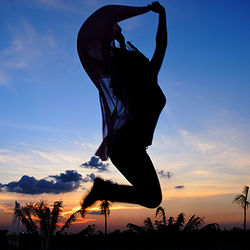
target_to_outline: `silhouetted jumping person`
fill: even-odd
[[[103,142],[95,154],[103,160],[110,158],[112,162],[132,185],[120,185],[96,177],[92,189],[82,202],[82,209],[84,210],[98,200],[108,200],[114,202],[122,202],[138,204],[150,208],[155,208],[161,203],[162,197],[160,184],[152,162],[146,151],[147,147],[152,144],[153,133],[160,114],[167,101],[158,84],[157,78],[164,56],[167,45],[166,15],[164,7],[157,2],[153,3],[145,7],[135,7],[116,5],[110,5],[100,8],[87,19],[81,28],[78,35],[77,46],[80,59],[85,70],[99,91],[103,122]],[[151,11],[159,14],[159,21],[156,39],[156,47],[152,59],[148,60],[138,49],[129,42],[126,44],[120,27],[117,23],[125,19],[142,14]]]

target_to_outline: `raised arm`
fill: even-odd
[[[167,46],[167,32],[166,19],[166,15],[164,7],[159,4],[159,2],[154,2],[149,6],[151,10],[159,14],[159,20],[156,38],[156,46],[154,54],[150,62],[153,72],[153,74],[157,76],[161,67],[164,57]]]

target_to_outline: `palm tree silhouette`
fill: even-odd
[[[105,235],[107,235],[107,217],[110,213],[110,210],[111,204],[108,200],[104,200],[102,201],[101,202],[99,208],[100,214],[103,214],[105,217]]]
[[[151,220],[148,216],[144,221],[144,229],[149,232],[151,232],[155,231],[155,229]]]
[[[162,222],[161,220],[162,223],[160,224],[163,224],[163,227],[166,227],[167,224],[166,219],[165,210],[160,206],[158,207],[157,207],[155,215],[155,217],[160,216],[158,217],[162,217]]]
[[[244,186],[244,188],[242,194],[236,195],[233,201],[233,203],[237,203],[237,204],[241,205],[241,206],[244,210],[244,231],[246,231],[246,211],[250,204],[248,200],[247,200],[248,198],[249,186]]]
[[[160,220],[155,220],[155,222],[156,228],[154,228],[153,224],[150,218],[148,216],[144,221],[144,226],[140,226],[130,223],[127,224],[128,229],[132,231],[140,233],[147,232],[159,231],[166,232],[176,232],[180,231],[185,232],[190,232],[199,229],[200,226],[204,224],[204,217],[200,217],[195,215],[191,216],[187,223],[185,225],[185,215],[184,213],[180,213],[175,220],[172,216],[167,220],[165,213],[165,211],[162,207],[158,207],[156,210],[155,217],[160,217]],[[218,224],[214,223],[205,226],[203,230],[220,230]]]
[[[204,224],[204,217],[202,218],[195,215],[194,215],[192,216],[191,216],[189,220],[186,224],[182,231],[185,232],[190,232],[197,229],[203,224]]]
[[[85,213],[85,212],[82,208],[78,210],[72,214],[70,216],[66,221],[62,227],[57,233],[59,234],[61,233],[66,229],[70,227],[70,225],[74,224],[72,223],[76,221],[77,217],[80,214],[83,218]]]
[[[51,210],[48,203],[43,200],[38,201],[40,202],[30,202],[23,206],[15,207],[15,214],[20,220],[25,227],[28,233],[37,234],[41,234],[42,243],[42,247],[44,250],[48,249],[49,241],[49,236],[53,235],[57,229],[60,217],[62,212],[63,202],[61,201],[55,201]],[[65,223],[61,230],[57,232],[62,232],[66,228],[75,220],[77,213],[82,212],[79,210],[73,214],[74,216],[71,215],[69,219]]]
[[[175,230],[177,231],[181,231],[182,227],[183,228],[185,221],[185,217],[184,213],[180,213],[177,217],[177,218],[174,223],[174,225],[173,225]]]
[[[44,250],[48,249],[49,240],[49,236],[53,234],[57,227],[58,221],[59,221],[59,217],[62,211],[62,201],[58,201],[54,202],[52,210],[49,207],[48,203],[43,200],[38,201],[40,202],[32,202],[26,203],[26,205],[15,208],[15,214],[20,220],[24,225],[29,233],[33,233],[37,234],[40,233],[42,241],[42,247]],[[39,222],[36,225],[35,221]]]

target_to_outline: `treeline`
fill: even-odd
[[[166,216],[164,208],[160,207],[157,208],[154,215],[154,220],[148,217],[144,220],[143,225],[138,225],[131,223],[127,223],[127,229],[123,231],[117,230],[108,234],[96,230],[96,226],[93,224],[88,226],[78,233],[73,234],[66,231],[75,220],[77,215],[81,215],[80,210],[70,215],[63,226],[59,230],[58,226],[62,211],[62,201],[56,201],[50,206],[44,200],[34,203],[27,203],[23,206],[18,205],[15,209],[15,215],[19,218],[21,223],[25,226],[27,233],[21,233],[18,235],[10,235],[7,230],[0,230],[0,243],[1,249],[12,250],[34,250],[51,250],[110,249],[171,249],[228,249],[232,250],[245,249],[249,248],[250,231],[241,229],[236,227],[230,230],[222,230],[217,223],[205,224],[204,217],[193,215],[187,219],[184,213],[180,213],[176,218]],[[100,214],[109,215],[109,206],[104,206],[100,211]],[[107,216],[105,216],[105,225],[107,225]]]
[[[149,229],[137,230],[131,229],[129,225],[128,229],[123,231],[117,230],[106,235],[102,232],[95,230],[95,225],[90,225],[79,233],[73,234],[66,233],[50,236],[50,244],[48,248],[50,250],[80,250],[84,249],[88,250],[95,249],[151,249],[155,250],[160,249],[177,249],[181,250],[190,249],[228,249],[233,250],[244,249],[248,249],[249,245],[250,231],[244,231],[238,228],[234,228],[231,230],[205,230],[196,229],[189,232],[181,231],[147,230]],[[41,244],[42,244],[41,237],[37,234],[21,233],[18,238],[18,247],[15,243],[15,239],[13,235],[9,235],[7,230],[0,230],[0,235],[1,249],[8,250],[37,250],[42,249]]]

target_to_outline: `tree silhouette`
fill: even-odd
[[[168,229],[170,231],[172,231],[174,228],[174,217],[170,216],[168,220],[167,230]]]
[[[155,231],[155,229],[151,220],[148,216],[144,221],[144,229],[149,232]]]
[[[156,210],[156,212],[155,216],[157,217],[157,216],[162,218],[159,222],[159,220],[154,221],[157,227],[158,230],[179,231],[183,231],[188,232],[196,229],[204,223],[204,218],[198,217],[194,216],[196,215],[191,216],[189,220],[185,226],[184,227],[185,219],[185,215],[184,213],[180,213],[177,217],[175,221],[171,215],[167,221],[165,213],[165,211],[162,207],[158,207]]]
[[[221,232],[221,229],[218,223],[210,223],[212,224],[208,224],[203,227],[200,229],[201,231],[209,233],[210,232]]]
[[[75,222],[77,217],[79,214],[82,215],[83,218],[85,212],[84,211],[83,209],[80,209],[78,210],[71,215],[70,216],[66,221],[62,227],[57,233],[59,234],[63,232],[66,229],[70,227],[70,225],[74,224],[72,223]]]
[[[244,188],[242,194],[236,195],[233,201],[233,203],[237,203],[238,204],[243,208],[244,212],[244,232],[246,229],[246,211],[250,204],[248,200],[247,200],[248,198],[249,186],[244,186]]]
[[[111,204],[108,200],[104,200],[102,201],[101,202],[99,208],[100,214],[103,214],[105,217],[105,235],[107,235],[107,217],[110,213],[110,210]]]
[[[158,230],[165,229],[167,225],[166,217],[165,212],[165,211],[160,205],[156,210],[155,217],[163,218],[160,221],[158,220],[155,221],[156,227],[157,225]]]
[[[25,227],[28,233],[37,234],[41,234],[42,243],[42,247],[44,250],[48,249],[49,240],[49,236],[53,235],[58,227],[59,220],[61,216],[62,211],[63,203],[62,201],[55,201],[51,210],[48,203],[43,200],[38,201],[40,202],[30,202],[23,206],[17,207],[15,209],[15,214],[20,220]],[[76,214],[81,212],[79,210],[73,214],[74,216],[71,215],[69,219],[65,223],[61,230],[57,232],[61,232],[70,225],[75,219]]]
[[[16,207],[14,212],[16,216],[17,217],[19,218],[21,222],[26,228],[27,232],[35,234],[39,233],[38,232],[38,228],[36,224],[34,222],[31,216],[32,216],[33,210],[34,205],[35,207],[35,203],[29,202],[31,203],[26,203],[26,206],[22,206]]]
[[[128,223],[127,226],[128,229],[133,232],[144,233],[145,232],[145,228],[132,223]]]
[[[59,221],[59,216],[62,211],[62,201],[58,201],[54,202],[52,210],[49,209],[48,203],[43,200],[38,201],[40,202],[32,202],[28,203],[24,206],[19,207],[15,208],[15,214],[25,226],[28,232],[37,234],[40,233],[42,241],[42,248],[45,250],[48,248],[49,240],[49,236],[52,235],[57,227],[58,219]],[[39,222],[36,225],[35,221]]]
[[[180,213],[175,220],[172,216],[167,220],[165,213],[165,211],[162,207],[158,207],[156,210],[155,217],[159,217],[160,220],[155,220],[155,222],[156,228],[154,228],[153,224],[150,218],[148,216],[144,221],[144,226],[139,226],[131,223],[127,224],[127,227],[132,231],[140,233],[145,232],[161,231],[170,232],[176,232],[180,231],[185,232],[190,232],[194,230],[197,230],[203,223],[204,225],[204,217],[202,218],[195,215],[191,216],[185,226],[185,215],[184,213]],[[205,229],[203,230],[220,230],[218,224],[215,223],[207,225],[208,226],[203,228]]]
[[[191,216],[189,220],[185,226],[182,231],[185,232],[190,232],[197,229],[203,224],[204,224],[204,217],[202,218],[194,215],[192,216]]]
[[[176,221],[174,222],[174,226],[173,224],[175,230],[177,231],[181,231],[182,227],[183,228],[185,221],[185,217],[184,213],[180,213],[177,217]]]

